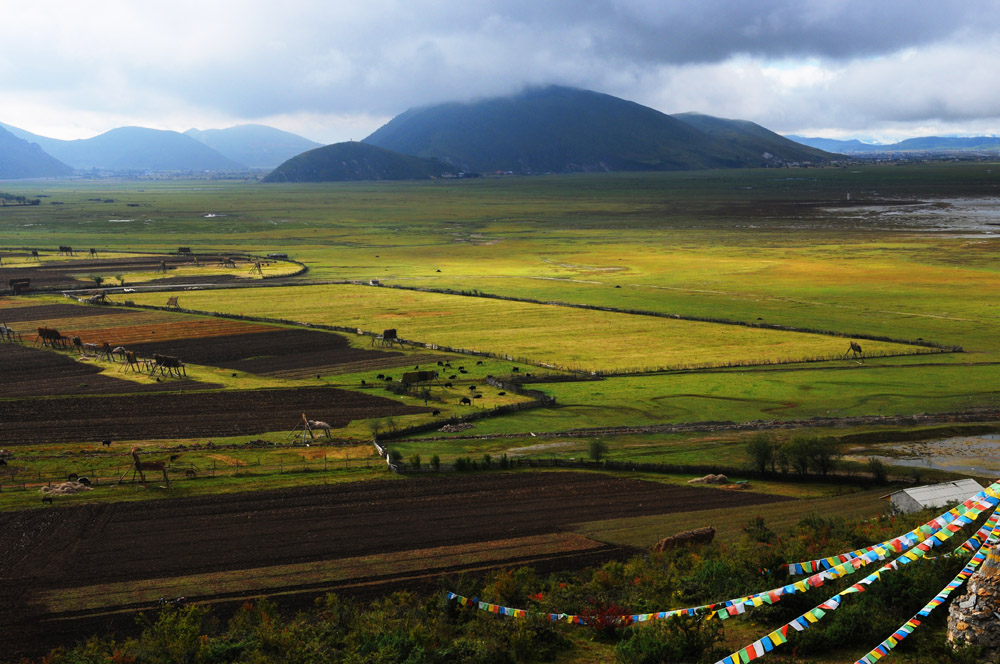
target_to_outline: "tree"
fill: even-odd
[[[877,457],[873,456],[868,458],[868,469],[876,483],[882,484],[887,481],[889,474],[889,466]]]
[[[782,446],[792,467],[798,474],[803,475],[808,474],[812,457],[812,450],[811,439],[801,436],[796,436],[789,442]]]
[[[115,277],[119,282],[120,287],[121,286],[125,286],[125,275],[123,274],[116,274]]]
[[[775,463],[776,451],[776,447],[774,439],[772,435],[768,433],[760,432],[751,437],[747,444],[746,451],[751,467],[763,474],[770,467],[773,473]]]
[[[607,444],[598,439],[592,439],[589,444],[589,458],[595,462],[600,462],[606,455],[608,451],[608,447]]]
[[[99,275],[91,275],[90,278],[94,282],[97,287],[100,287],[104,281],[104,277]]]
[[[837,461],[842,455],[836,448],[836,442],[832,439],[812,439],[809,444],[810,454],[810,461],[814,469],[818,471],[821,475],[826,476],[835,466]]]

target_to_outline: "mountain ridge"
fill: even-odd
[[[363,142],[404,154],[438,159],[461,168],[483,171],[546,172],[645,171],[768,166],[783,163],[772,151],[774,143],[782,144],[784,153],[795,156],[790,161],[822,161],[832,158],[771,133],[767,147],[755,143],[750,131],[729,126],[725,136],[715,136],[688,122],[637,103],[593,91],[557,86],[529,88],[515,95],[464,102],[454,102],[408,109],[365,138]],[[731,141],[731,134],[741,134],[741,141]]]

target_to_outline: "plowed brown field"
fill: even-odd
[[[462,566],[449,565],[446,546],[463,547],[475,542],[507,541],[563,531],[578,522],[773,502],[782,498],[706,488],[691,488],[584,473],[514,473],[425,478],[138,503],[111,503],[0,514],[0,632],[21,636],[31,648],[32,639],[45,632],[50,644],[54,630],[73,635],[74,625],[95,626],[86,620],[94,610],[59,615],[58,589],[87,588],[89,606],[94,606],[102,585],[133,581],[141,592],[147,581],[238,570],[257,570],[326,560],[334,567],[340,560],[426,549],[429,557],[425,567],[408,560],[409,572],[395,575],[391,569],[352,568],[353,579],[340,574],[336,583],[317,583],[313,575],[283,579],[283,585],[268,591],[303,600],[319,593],[367,584],[382,591],[422,576],[414,570],[425,569],[432,575],[463,570]],[[585,542],[576,542],[562,559],[558,553],[547,556],[548,569],[590,564],[615,552],[595,541],[587,559]],[[240,599],[246,595],[237,575],[225,586],[189,600]],[[531,549],[515,548],[517,560],[491,562],[491,566],[531,561]]]
[[[303,411],[335,428],[347,425],[351,420],[431,412],[430,408],[407,406],[390,399],[332,388],[300,388],[268,390],[235,390],[218,392],[150,394],[104,397],[70,397],[55,399],[15,399],[2,402],[3,417],[0,421],[0,447],[46,443],[94,441],[106,439],[125,440],[188,438],[247,435],[290,429],[300,420]]]
[[[33,396],[112,394],[208,389],[222,386],[187,379],[145,384],[100,374],[101,367],[90,363],[77,361],[70,355],[50,350],[0,342],[0,389],[0,398],[21,398]]]

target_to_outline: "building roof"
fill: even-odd
[[[902,492],[925,507],[941,507],[950,503],[961,502],[983,490],[982,486],[973,479],[965,479],[954,481],[905,489],[883,497],[890,499]]]

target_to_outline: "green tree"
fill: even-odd
[[[772,471],[774,470],[776,455],[776,446],[772,434],[762,432],[756,434],[751,437],[747,444],[746,451],[747,457],[751,467],[761,473],[765,473],[769,466]]]
[[[100,287],[104,281],[104,277],[99,275],[91,275],[90,278],[94,282],[97,287]]]
[[[608,445],[599,439],[592,439],[589,444],[589,458],[595,462],[599,462],[603,460],[608,451]]]

